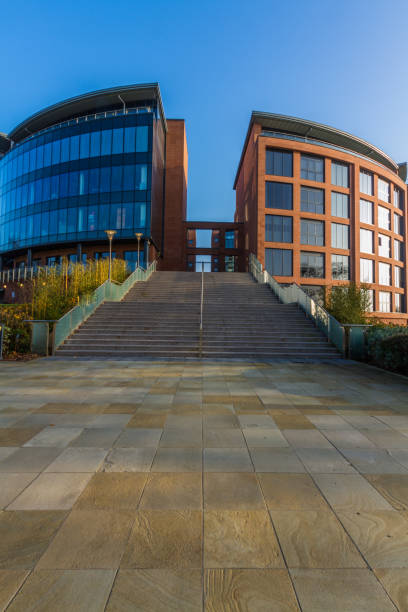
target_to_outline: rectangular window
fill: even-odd
[[[101,131],[91,132],[90,153],[91,157],[95,157],[100,156],[101,142]]]
[[[112,149],[112,130],[103,130],[101,133],[101,154],[102,156],[107,155],[111,155]]]
[[[391,256],[391,240],[389,236],[384,236],[386,235],[379,234],[378,237],[379,247],[378,252],[380,256],[390,258]]]
[[[402,310],[403,296],[400,294],[394,294],[395,312],[402,312],[403,308]]]
[[[301,252],[301,277],[306,278],[324,278],[325,267],[324,262],[324,253]]]
[[[279,176],[293,177],[293,170],[292,153],[278,150],[268,149],[266,151],[266,174]]]
[[[349,257],[347,256],[332,254],[331,259],[332,257],[332,278],[338,280],[350,280],[350,272]]]
[[[265,222],[265,240],[269,242],[284,242],[291,243],[293,240],[293,233],[292,229],[293,223],[292,217],[273,215],[266,215]]]
[[[301,244],[313,245],[318,246],[324,246],[324,222],[311,220],[301,219]]]
[[[339,186],[347,188],[349,187],[349,169],[348,165],[332,161],[331,166],[331,181],[333,185]]]
[[[265,266],[268,272],[273,276],[292,276],[292,251],[284,249],[275,249],[265,248]]]
[[[125,127],[125,131],[124,138],[125,136],[124,148],[124,152],[127,153],[134,153],[136,149],[136,127],[127,127],[126,129]]]
[[[369,195],[373,195],[373,174],[364,170],[360,170],[360,192]]]
[[[124,130],[123,128],[113,129],[112,151],[112,154],[119,154],[123,153],[124,139]]]
[[[137,128],[136,141],[136,152],[147,152],[148,150],[148,126],[138,126]]]
[[[365,283],[374,283],[374,274],[375,264],[373,260],[366,259],[360,258],[360,282]]]
[[[396,233],[402,235],[402,223],[403,217],[399,215],[394,213],[394,233]]]
[[[399,189],[395,187],[394,188],[394,192],[393,199],[394,207],[398,208],[403,211],[403,192]]]
[[[390,230],[391,228],[391,215],[390,210],[384,207],[379,205],[378,208],[378,223],[379,227],[383,229]]]
[[[360,251],[367,253],[374,253],[374,234],[372,231],[360,228]]]
[[[398,240],[394,240],[394,259],[398,261],[403,261],[403,255],[402,242],[401,242]]]
[[[236,248],[235,233],[234,229],[231,231],[226,231],[225,234],[225,248],[228,249],[232,248]]]
[[[301,210],[305,212],[309,212],[317,214],[324,214],[324,190],[306,187],[301,187]]]
[[[385,202],[389,202],[390,200],[390,184],[386,181],[380,178],[378,178],[378,198]]]
[[[90,134],[88,133],[84,133],[86,134],[81,134],[80,139],[80,159],[89,158],[90,152]]]
[[[403,280],[403,268],[396,266],[394,266],[394,281],[395,287],[399,288],[403,288],[404,285]]]
[[[301,178],[318,182],[324,182],[324,159],[307,155],[301,155]]]
[[[368,224],[373,225],[374,221],[373,212],[373,202],[361,199],[360,199],[360,222]]]
[[[369,312],[373,312],[374,310],[375,298],[374,294],[374,290],[370,289],[368,290],[367,290],[369,301],[369,305],[368,310]]]
[[[349,241],[349,226],[343,224],[331,223],[331,245],[333,248],[348,249],[350,248]]]
[[[265,204],[266,208],[273,208],[287,210],[293,210],[293,189],[292,184],[266,181],[265,186]]]
[[[331,192],[331,212],[333,216],[344,218],[349,218],[349,196],[345,194],[335,192]]]
[[[382,312],[391,312],[391,294],[390,292],[386,292],[380,291],[379,294],[379,311]]]
[[[391,266],[392,265],[381,262],[379,262],[379,284],[384,285],[390,286],[392,284],[391,281]]]
[[[71,161],[79,159],[80,139],[79,135],[74,136],[70,137],[70,159]]]

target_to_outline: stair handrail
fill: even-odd
[[[284,287],[268,272],[262,268],[262,265],[252,252],[249,257],[249,270],[252,276],[260,283],[267,284],[282,303],[287,304],[294,303],[298,305],[314,323],[336,347],[344,356],[346,353],[345,339],[346,337],[344,327],[323,307],[310,297],[298,284],[294,283],[288,286]]]
[[[202,332],[203,328],[203,311],[204,291],[204,262],[200,262],[202,263],[201,278],[201,290],[200,311],[200,332]]]

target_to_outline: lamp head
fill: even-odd
[[[105,232],[107,235],[109,240],[112,240],[114,235],[117,233],[115,230],[105,230]]]
[[[142,239],[143,234],[138,232],[139,233],[135,233],[135,235],[138,241],[140,241],[141,237]]]

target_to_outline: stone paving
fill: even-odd
[[[300,363],[65,361],[49,359],[22,364],[0,363],[0,609],[11,611],[58,611],[233,612],[308,611],[341,612],[408,610],[408,381],[373,368],[339,360],[328,363]]]

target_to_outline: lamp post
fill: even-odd
[[[106,235],[107,234],[109,242],[109,268],[108,279],[110,283],[111,281],[111,275],[112,255],[112,243],[113,237],[116,233],[116,231],[114,230],[105,230]]]
[[[146,270],[148,269],[149,265],[149,248],[151,243],[149,238],[147,241],[147,245],[146,262]]]
[[[138,243],[137,252],[137,266],[139,269],[140,265],[140,241],[143,234],[141,233],[135,233]]]

